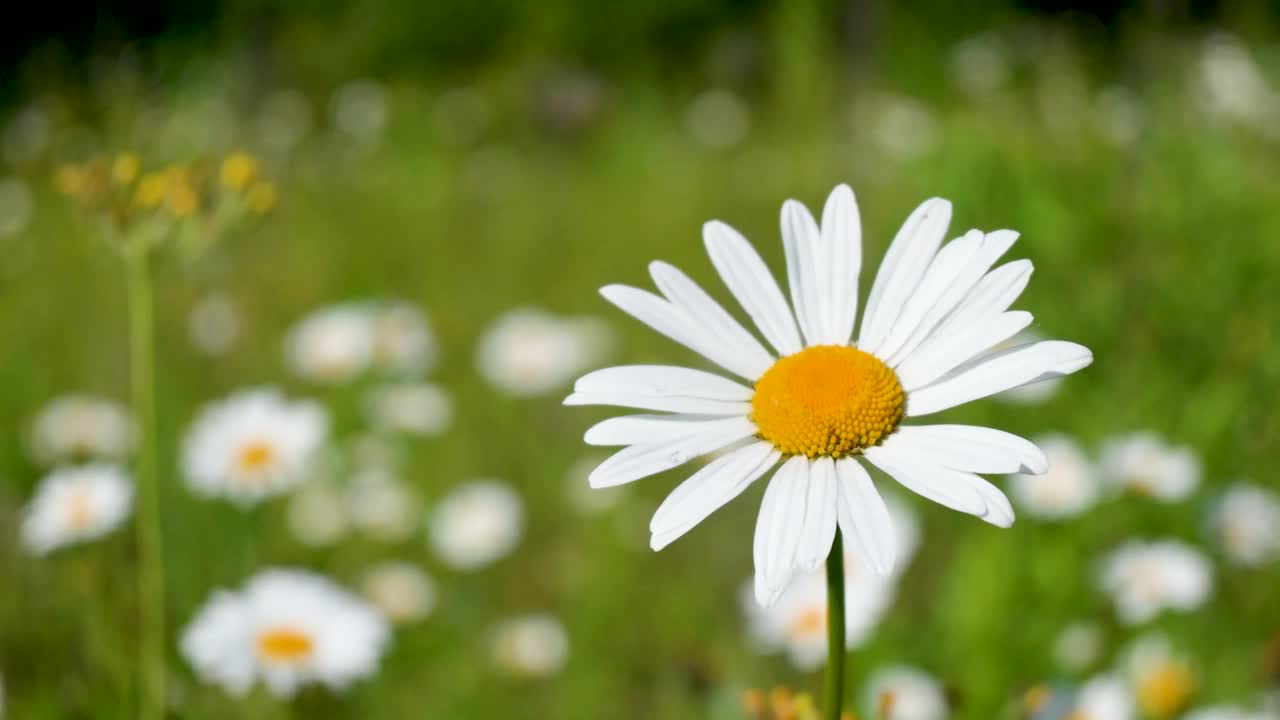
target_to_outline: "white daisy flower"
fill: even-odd
[[[181,651],[201,679],[221,686],[233,695],[244,696],[260,679],[275,696],[291,697],[300,686],[319,682],[335,690],[343,690],[354,681],[373,674],[390,639],[389,625],[379,612],[359,598],[319,575],[299,570],[275,569],[259,573],[240,591],[217,590],[182,633]]]
[[[480,373],[498,388],[516,395],[528,396],[546,393],[567,384],[575,374],[592,365],[603,353],[608,342],[607,331],[596,321],[588,319],[565,319],[537,309],[518,309],[509,312],[497,319],[482,338],[478,349],[477,362]]]
[[[1175,651],[1163,635],[1149,634],[1136,639],[1125,655],[1124,667],[1143,717],[1164,718],[1174,717],[1187,706],[1198,685],[1197,673],[1187,658]]]
[[[227,498],[243,504],[250,504],[292,489],[306,478],[326,438],[328,426],[327,416],[320,406],[311,402],[291,402],[275,389],[263,388],[243,391],[205,408],[188,431],[183,448],[183,465],[187,484],[200,495]]]
[[[31,449],[36,460],[49,466],[67,461],[89,459],[124,460],[133,448],[133,427],[127,409],[112,400],[84,394],[69,394],[51,401],[40,411],[33,422],[30,440]]]
[[[1094,664],[1101,656],[1104,644],[1103,630],[1095,623],[1087,621],[1077,621],[1065,627],[1058,635],[1054,644],[1054,656],[1061,667],[1072,672],[1080,672]]]
[[[745,380],[745,384],[700,370],[666,366],[623,366],[593,372],[580,379],[565,404],[625,406],[661,413],[612,418],[587,431],[588,444],[628,446],[604,462],[591,476],[592,486],[604,487],[635,481],[737,443],[745,443],[701,469],[669,496],[650,522],[654,550],[670,544],[781,462],[761,505],[754,546],[757,600],[768,605],[778,598],[795,572],[812,572],[823,564],[839,525],[879,573],[890,573],[896,553],[891,520],[864,463],[878,467],[909,489],[939,503],[1006,528],[1014,521],[1011,505],[1001,491],[975,473],[1045,472],[1046,456],[1027,440],[994,429],[959,425],[903,426],[903,419],[923,417],[1042,378],[1075,372],[1092,362],[1090,350],[1072,343],[1047,341],[995,353],[984,351],[1021,331],[1033,319],[1029,313],[1006,311],[1030,279],[1030,261],[1016,261],[990,269],[1018,236],[1010,231],[972,232],[942,247],[952,208],[944,199],[929,200],[913,213],[891,245],[872,288],[856,342],[850,343],[857,311],[861,237],[853,192],[843,184],[830,194],[819,225],[800,202],[788,201],[782,209],[782,230],[795,315],[758,254],[740,234],[718,220],[703,227],[708,252],[720,275],[777,354],[771,352],[680,270],[659,261],[649,267],[662,296],[619,284],[604,287],[601,294],[625,311]]]
[[[1171,446],[1154,433],[1142,432],[1112,439],[1103,446],[1100,463],[1103,473],[1112,486],[1156,499],[1163,502],[1175,502],[1186,498],[1199,485],[1201,470],[1199,460],[1190,448]]]
[[[1133,692],[1123,679],[1114,675],[1101,675],[1090,680],[1080,689],[1076,697],[1074,711],[1065,717],[1081,720],[1134,720],[1138,717]]]
[[[133,483],[124,470],[117,466],[106,463],[56,469],[41,482],[32,500],[25,510],[21,530],[22,543],[31,553],[43,555],[66,545],[96,539],[105,535],[120,525],[130,514],[134,491]]]
[[[348,510],[353,525],[377,540],[384,542],[400,542],[410,537],[419,526],[420,500],[400,478],[383,468],[374,467],[359,471],[351,480],[347,495]]]
[[[452,567],[463,570],[478,569],[507,555],[517,544],[523,531],[524,513],[521,500],[512,488],[504,482],[491,480],[467,483],[454,490],[440,502],[433,512],[429,527],[429,539],[434,550],[441,559]]]
[[[1006,390],[993,396],[997,400],[1008,403],[1030,406],[1039,405],[1047,402],[1053,398],[1065,380],[1064,376],[1053,376]],[[1033,328],[1028,328],[1009,339],[993,347],[992,351],[1003,351],[1022,345],[1049,339]]]
[[[1020,473],[1010,476],[1010,491],[1015,502],[1034,516],[1050,519],[1073,517],[1093,506],[1099,496],[1099,484],[1094,467],[1082,449],[1068,437],[1055,435],[1037,438],[1035,442],[1044,452],[1048,460],[1048,471],[1041,474]]]
[[[801,670],[810,670],[821,666],[827,659],[827,619],[828,609],[825,573],[817,570],[795,580],[772,606],[763,607],[755,601],[753,582],[744,587],[744,606],[753,638],[763,652],[785,651],[792,665]],[[896,591],[897,573],[903,571],[919,542],[919,528],[913,512],[890,496],[886,498],[901,552],[894,576],[879,575],[861,561],[850,538],[845,540],[845,612],[846,648],[855,649],[865,643],[891,605]]]
[[[905,666],[894,666],[879,670],[868,680],[866,701],[869,716],[886,720],[943,720],[949,713],[944,687],[934,678],[921,670]]]
[[[1111,596],[1119,618],[1125,623],[1136,624],[1148,621],[1164,610],[1192,611],[1205,603],[1212,591],[1212,570],[1206,557],[1197,549],[1177,540],[1146,541],[1136,540],[1126,543],[1110,553],[1103,561],[1100,577],[1101,588]]]
[[[287,523],[294,536],[303,544],[314,547],[325,547],[334,545],[346,536],[351,524],[346,495],[330,482],[313,482],[305,485],[290,496],[287,511]]]
[[[569,653],[569,637],[563,625],[556,617],[542,612],[503,621],[493,632],[493,656],[496,663],[505,670],[516,675],[535,677],[544,677],[559,672],[567,662]]]
[[[395,623],[409,623],[419,621],[427,617],[434,608],[436,600],[436,586],[433,580],[416,565],[405,562],[386,562],[373,568],[366,573],[362,584],[364,595],[389,618]]]
[[[353,305],[340,305],[320,309],[305,317],[291,330],[286,343],[286,355],[289,366],[300,377],[315,382],[334,384],[348,382],[368,370],[373,362],[376,330],[372,317],[365,307]]]
[[[374,364],[385,372],[402,375],[425,372],[433,366],[436,359],[436,341],[424,313],[413,305],[403,302],[393,302],[373,308],[373,338],[372,357]]]
[[[1242,566],[1258,566],[1280,555],[1280,495],[1256,485],[1247,483],[1236,483],[1226,491],[1214,511],[1212,526],[1216,538],[1230,562]]]
[[[420,436],[438,435],[446,429],[452,420],[453,410],[449,395],[439,386],[427,383],[412,383],[404,382],[380,386],[372,390],[366,401],[366,412],[372,425],[382,430]]]

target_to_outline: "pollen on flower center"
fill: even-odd
[[[812,347],[782,358],[766,371],[756,384],[751,417],[761,436],[787,455],[824,456],[840,457],[857,453],[880,442],[896,429],[905,412],[905,394],[895,373],[879,359],[854,347],[825,345]]]
[[[827,623],[825,608],[810,607],[805,609],[796,615],[787,626],[788,634],[793,638],[797,639],[816,635],[825,631]]]
[[[271,464],[275,456],[275,450],[271,445],[265,442],[253,442],[244,446],[239,452],[238,463],[241,470],[247,473],[261,472]]]
[[[257,643],[258,652],[264,659],[275,662],[288,663],[296,663],[306,660],[313,652],[313,642],[310,636],[292,628],[273,628],[260,634]]]

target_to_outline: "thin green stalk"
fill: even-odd
[[[125,247],[127,274],[130,348],[130,371],[132,404],[137,436],[137,509],[135,526],[138,557],[138,586],[140,615],[139,653],[141,693],[141,719],[160,720],[165,713],[165,613],[163,547],[160,510],[158,460],[157,455],[154,350],[154,304],[148,246],[136,239]]]
[[[833,545],[826,562],[827,595],[828,603],[827,613],[828,655],[825,679],[824,702],[825,720],[839,720],[842,711],[843,699],[845,648],[845,599],[844,586],[845,578],[842,535],[837,528]]]

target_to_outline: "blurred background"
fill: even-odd
[[[824,598],[798,596],[765,614],[749,603],[750,543],[762,483],[661,554],[648,550],[648,518],[689,466],[612,491],[589,491],[585,474],[606,455],[581,443],[582,430],[613,412],[560,406],[576,375],[603,364],[701,362],[606,304],[595,290],[615,281],[649,287],[645,264],[659,258],[680,266],[736,312],[701,247],[701,223],[721,218],[745,233],[782,278],[777,211],[787,197],[817,208],[838,182],[857,192],[865,235],[864,295],[889,239],[916,204],[936,194],[956,204],[951,233],[1009,227],[1023,234],[1010,256],[1032,258],[1037,272],[1018,306],[1036,313],[1035,334],[1085,343],[1097,358],[1082,374],[948,412],[947,420],[993,426],[1044,441],[1055,467],[1046,478],[994,478],[1011,493],[1020,521],[1003,531],[900,493],[897,514],[917,548],[899,576],[880,582],[854,569],[848,685],[860,718],[1273,717],[1280,680],[1280,416],[1280,211],[1280,5],[1258,2],[677,2],[180,2],[29,5],[0,28],[0,710],[15,718],[132,718],[137,603],[130,517],[87,541],[57,550],[24,540],[38,488],[49,473],[104,460],[129,465],[128,354],[123,267],[99,223],[112,212],[85,182],[101,167],[123,189],[170,172],[208,180],[246,203],[245,219],[197,253],[165,252],[157,259],[158,388],[173,715],[185,718],[804,718],[786,697],[819,689],[822,628],[810,621]],[[377,670],[342,693],[315,686],[283,699],[261,686],[240,698],[194,672],[177,638],[217,588],[238,589],[267,567],[307,568],[368,599],[396,623]],[[261,386],[316,404],[328,416],[326,439],[296,489],[252,506],[191,492],[183,457],[192,424],[209,405]]]

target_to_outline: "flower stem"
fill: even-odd
[[[130,374],[132,406],[138,441],[136,469],[138,491],[136,529],[140,626],[138,655],[141,687],[141,719],[160,720],[165,712],[165,614],[163,544],[160,510],[158,463],[157,455],[154,350],[154,307],[149,248],[142,240],[135,239],[125,247],[127,274],[130,347]]]
[[[841,532],[837,528],[832,548],[826,561],[828,654],[825,679],[824,702],[825,720],[839,720],[842,711],[843,699],[845,648],[845,629],[844,556]]]

